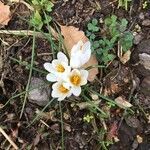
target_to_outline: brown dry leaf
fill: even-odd
[[[0,25],[7,25],[10,19],[10,6],[4,5],[1,1],[0,4]]]
[[[142,143],[143,142],[143,138],[139,135],[136,136],[137,140],[138,143]]]
[[[124,64],[130,60],[131,52],[129,49],[120,59],[120,61]]]
[[[120,96],[116,98],[115,101],[116,103],[119,107],[124,109],[132,107],[132,104],[125,100],[123,97]]]
[[[117,133],[118,125],[117,127],[117,122],[116,121],[112,123],[110,127],[110,131],[109,129],[107,136],[107,140],[112,141],[115,136],[116,138]]]
[[[109,81],[109,85],[107,85],[104,89],[104,94],[105,96],[109,96],[109,95],[118,93],[122,90],[121,89],[118,84],[113,82]]]
[[[83,31],[79,31],[79,29],[72,26],[60,26],[61,28],[61,32],[64,37],[64,43],[67,50],[70,56],[70,54],[71,50],[73,46],[73,45],[77,44],[78,41],[82,40],[84,42],[88,41],[88,39],[85,35]],[[90,66],[97,65],[98,65],[98,63],[95,55],[92,55],[90,59],[83,67],[86,68]],[[98,69],[97,68],[93,68],[89,70],[89,75],[88,79],[89,81],[93,81],[98,73]]]

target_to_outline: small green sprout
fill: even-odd
[[[48,15],[47,14],[47,19],[43,19],[42,16],[43,11],[47,13],[50,13],[51,12],[54,5],[51,1],[47,0],[32,0],[32,4],[35,10],[31,20],[30,22],[35,26],[40,29],[42,28],[44,24],[48,23],[53,19]]]
[[[111,15],[113,16],[108,17],[104,20],[104,24],[106,31],[106,35],[105,37],[101,37],[99,34],[100,27],[99,29],[98,25],[98,21],[95,20],[97,19],[93,19],[92,22],[87,25],[87,29],[86,34],[89,38],[91,42],[92,46],[92,52],[96,54],[98,60],[102,63],[106,65],[110,62],[114,60],[116,56],[114,52],[115,48],[115,47],[118,43],[119,42],[122,48],[123,52],[125,52],[131,48],[133,44],[133,36],[131,32],[127,30],[128,21],[124,18],[120,20],[115,15]],[[96,27],[98,28],[95,28]]]
[[[95,32],[99,31],[99,27],[97,26],[98,24],[98,20],[97,19],[93,19],[91,23],[88,23],[88,27],[87,25],[89,31]]]
[[[148,1],[145,1],[143,4],[143,9],[147,8],[148,5]]]
[[[86,114],[88,115],[84,116],[83,120],[88,123],[92,122],[91,121],[94,117],[92,115]]]
[[[125,8],[126,12],[128,9],[129,2],[131,2],[131,0],[118,0],[118,8],[121,7]]]

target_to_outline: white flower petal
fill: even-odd
[[[73,74],[77,74],[80,75],[80,70],[76,69],[73,69],[71,73]]]
[[[52,90],[51,96],[54,98],[58,98],[60,95],[60,93],[56,90]]]
[[[52,72],[54,70],[51,63],[44,63],[44,67],[47,71]]]
[[[57,56],[58,60],[59,60],[68,64],[68,59],[64,53],[60,52],[58,52]]]
[[[72,92],[70,91],[67,96],[68,97],[70,97],[72,94]]]
[[[87,51],[91,50],[91,45],[90,41],[86,41],[88,42],[84,43],[83,47],[83,51],[86,51],[89,50]]]
[[[62,86],[62,85],[66,88],[64,85],[66,84],[67,85],[62,79],[61,81],[59,81],[53,84],[52,87],[52,95],[51,93],[52,97],[57,98],[58,98],[58,101],[60,101],[66,98],[67,97],[71,96],[72,92],[71,94],[70,85],[69,88],[66,89],[70,90],[64,93],[59,90],[60,86]]]
[[[86,79],[88,78],[89,72],[86,70],[80,70],[81,76]]]
[[[88,79],[82,78],[80,85],[82,86],[83,85],[87,84],[87,80]]]
[[[55,66],[62,63],[58,60],[56,59],[55,58],[52,62],[52,64],[53,68],[57,67]]]
[[[87,41],[87,42],[83,44],[83,43],[84,42],[80,41],[75,45],[74,45],[71,51],[70,65],[74,68],[79,68],[89,61],[89,60],[91,56],[91,45],[89,41]]]
[[[57,78],[54,74],[50,73],[46,76],[46,79],[51,82],[53,82],[57,81]]]
[[[87,70],[80,70],[82,80],[81,78],[81,85],[83,85],[87,84],[87,80],[89,73]]]
[[[71,51],[71,55],[74,54],[76,54],[77,51],[80,51],[80,49],[83,44],[84,43],[80,40],[79,42],[72,47]]]
[[[91,56],[91,45],[89,41],[88,41],[84,44],[83,48],[83,52],[81,57],[81,61],[82,65],[83,65],[88,62]]]
[[[81,87],[72,87],[71,92],[74,94],[72,95],[79,96],[81,93]]]
[[[61,84],[58,82],[57,82],[52,85],[52,89],[55,89],[53,90],[57,89],[57,87]]]
[[[61,101],[65,99],[66,97],[67,96],[62,96],[58,98],[58,101]]]
[[[63,85],[65,88],[69,90],[70,88],[70,84],[66,82],[64,82]]]
[[[74,55],[72,55],[70,59],[70,66],[73,68],[80,68],[82,66],[80,56]]]

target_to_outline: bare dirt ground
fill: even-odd
[[[78,104],[82,102],[83,97],[72,97],[64,102],[62,106],[64,129],[64,146],[66,150],[103,150],[102,141],[112,141],[114,142],[107,147],[110,150],[150,150],[150,66],[149,68],[150,59],[148,60],[144,57],[143,63],[139,63],[139,54],[145,53],[150,55],[150,8],[144,9],[142,7],[143,1],[133,0],[130,4],[128,11],[127,11],[122,8],[117,8],[117,1],[103,0],[71,0],[65,1],[62,0],[58,1],[54,1],[54,7],[51,15],[55,22],[62,25],[69,25],[77,27],[86,32],[87,23],[93,18],[100,20],[105,18],[113,13],[120,18],[126,18],[129,22],[129,27],[132,32],[136,31],[140,28],[135,37],[133,46],[131,50],[132,54],[131,55],[130,61],[125,64],[120,63],[117,59],[111,63],[107,69],[102,74],[98,73],[97,79],[90,83],[90,87],[99,93],[102,86],[104,94],[106,90],[110,99],[114,99],[120,95],[130,102],[133,106],[131,111],[127,113],[125,110],[118,107],[108,108],[103,101],[97,106],[109,113],[109,118],[105,119],[95,116],[92,122],[88,123],[83,120],[84,116],[89,113],[89,109],[81,109]],[[18,63],[14,59],[20,60],[25,63],[30,62],[32,46],[32,36],[18,36],[11,34],[0,33],[0,53],[1,51],[0,61],[0,125],[16,144],[21,149],[46,150],[57,150],[61,149],[61,139],[62,135],[61,131],[60,114],[59,106],[57,102],[53,102],[51,106],[46,108],[38,120],[29,126],[28,126],[33,120],[39,110],[43,109],[44,106],[39,106],[39,102],[32,102],[27,100],[22,118],[20,120],[20,116],[24,95],[17,96],[10,100],[11,97],[23,92],[26,86],[28,79],[29,68],[26,67],[26,65]],[[12,18],[7,26],[0,28],[0,30],[24,30],[33,29],[22,19],[29,19],[31,15],[31,11],[22,3],[16,3],[10,7],[13,13]],[[43,65],[44,62],[52,60],[52,56],[50,53],[51,46],[47,40],[43,38],[36,38],[35,44],[36,46],[36,56],[34,64],[39,69],[44,70]],[[44,81],[46,82],[44,74],[33,70],[32,81],[33,79],[38,83]],[[0,149],[11,149],[9,143],[1,133],[0,136]],[[108,129],[106,133],[102,132],[104,128]],[[51,86],[49,84],[47,90],[49,90]],[[46,28],[42,29],[47,32]],[[42,81],[37,80],[42,78]]]

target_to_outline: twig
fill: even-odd
[[[47,127],[50,128],[50,127],[45,121],[41,120],[39,121]]]
[[[29,9],[32,11],[34,11],[34,8],[30,5],[24,1],[22,0],[18,1],[23,4]]]
[[[20,31],[16,30],[0,30],[0,34],[14,35],[23,36],[33,36],[35,34],[36,37],[42,38],[46,38],[42,33],[38,32],[33,33],[35,32],[31,30],[18,30]],[[44,33],[48,35],[47,36],[49,35],[46,33]]]
[[[1,127],[0,126],[0,131],[3,135],[10,143],[14,148],[16,150],[20,149],[18,147],[11,139]]]

